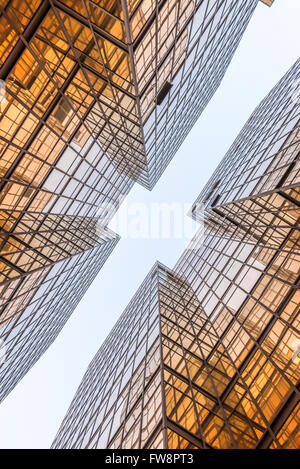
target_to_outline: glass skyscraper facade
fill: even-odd
[[[299,136],[300,102],[294,86],[300,80],[300,59],[257,107],[201,193],[197,201],[205,209],[200,211],[198,203],[193,206],[192,215],[202,221],[201,233],[184,252],[172,270],[158,263],[152,269],[90,364],[53,443],[53,448],[152,448],[189,449],[193,448],[278,449],[300,447],[300,418],[299,387],[300,369],[299,292],[300,144]]]
[[[28,275],[21,275],[12,281],[3,283],[0,287],[1,299],[1,315],[0,319],[2,355],[5,359],[0,367],[0,400],[4,399],[8,394],[53,342],[72,313],[118,241],[118,237],[106,231],[101,240],[92,240],[94,246],[83,250],[76,250],[79,252],[53,264],[34,271]],[[86,233],[83,241],[87,244]]]
[[[52,185],[44,187],[43,183],[66,148],[72,152],[71,160],[86,158],[87,154],[93,154],[93,163],[106,177],[105,164],[116,170],[115,181],[108,179],[114,187],[120,187],[116,177],[118,173],[151,188],[156,182],[219,85],[245,29],[259,0],[164,0],[158,1],[113,0],[97,1],[63,0],[28,1],[22,0],[1,0],[0,7],[3,39],[0,51],[2,64],[0,78],[6,81],[7,102],[3,107],[2,137],[9,146],[6,150],[6,157],[1,165],[3,176],[7,178],[14,172],[19,174],[16,183],[31,184],[36,210],[52,190]],[[56,174],[56,183],[65,176],[64,187],[77,168],[64,163],[60,174]],[[28,196],[22,196],[15,185],[6,190],[11,197],[18,195],[21,206],[29,203]],[[107,188],[103,181],[102,193],[111,195],[112,187]],[[73,194],[73,188],[69,187],[68,194]],[[55,205],[53,196],[49,206]]]
[[[1,366],[0,399],[3,399],[54,340],[116,244],[118,237],[106,228],[113,211],[136,181],[151,189],[156,182],[219,85],[255,8],[259,0],[168,0],[154,1],[116,0],[94,1],[70,0],[0,0],[0,234],[0,339],[5,343],[6,361]]]

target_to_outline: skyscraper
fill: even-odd
[[[19,223],[17,233],[11,237],[13,246],[18,247],[19,239],[23,240],[29,238],[33,245],[26,244],[26,250],[21,254],[11,252],[11,259],[21,261],[29,259],[25,267],[36,267],[31,271],[27,272],[22,269],[23,265],[19,269],[15,266],[17,276],[11,280],[2,282],[0,286],[0,298],[1,314],[0,321],[1,333],[0,400],[4,399],[7,395],[53,342],[101,268],[118,241],[118,236],[106,229],[100,234],[100,228],[93,230],[87,225],[91,222],[81,223],[76,220],[66,220],[64,230],[60,219],[60,227],[58,233],[52,232],[53,226],[57,226],[56,221],[49,217],[47,230],[47,224],[31,222],[30,227],[37,226],[39,233],[35,236],[20,232],[21,228],[28,228],[24,220]],[[40,253],[37,247],[38,243],[43,246]]]
[[[0,88],[0,222],[1,226],[0,265],[0,337],[6,347],[6,361],[1,366],[0,400],[6,395],[53,341],[116,244],[118,237],[105,228],[112,214],[111,204],[117,207],[120,199],[128,193],[136,180],[150,190],[156,182],[219,85],[255,8],[259,0],[213,0],[191,1],[164,0],[160,2],[115,0],[95,1],[69,0],[0,0],[1,43]],[[102,219],[97,211],[100,205]]]
[[[87,148],[80,152],[89,137],[96,141],[116,170],[147,187],[152,188],[219,85],[245,29],[259,0],[183,0],[141,1],[125,0],[85,1],[79,0],[1,1],[3,39],[0,50],[2,62],[0,78],[6,81],[8,103],[4,110],[3,137],[9,141],[14,137],[15,146],[11,148],[4,168],[7,172],[14,160],[15,166],[21,157],[17,149],[21,146],[21,154],[30,151],[27,157],[40,157],[44,164],[40,179],[44,180],[52,167],[44,163],[53,164],[66,146],[83,157]],[[33,174],[37,173],[37,168],[31,168]],[[29,178],[27,173],[25,180],[29,185]]]
[[[300,104],[295,88],[300,78],[299,59],[256,109],[197,199],[204,205],[204,222],[200,244],[195,240],[184,252],[172,270],[160,264],[154,266],[92,361],[73,400],[52,447],[71,448],[244,448],[300,448],[299,362],[300,348],[299,314],[300,296],[299,286],[300,150],[299,130]],[[193,216],[203,218],[196,203],[192,210]]]

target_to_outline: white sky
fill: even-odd
[[[136,240],[122,239],[110,257],[61,333],[54,343],[0,406],[0,448],[49,448],[86,369],[93,356],[155,261],[159,260],[170,267],[174,265],[185,245],[185,240]],[[271,8],[262,4],[258,5],[231,64],[219,89],[169,166],[151,193],[136,185],[127,199],[128,203],[177,202],[192,204],[211,174],[258,103],[293,64],[299,56],[299,39],[300,0],[276,0]]]

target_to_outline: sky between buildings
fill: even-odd
[[[187,239],[126,239],[122,238],[57,339],[0,406],[0,448],[49,448],[87,367],[97,350],[156,260],[172,268],[186,245]],[[119,213],[132,203],[146,204],[149,208],[151,203],[179,203],[191,205],[254,109],[260,101],[294,63],[300,54],[300,32],[299,28],[300,0],[276,0],[270,9],[260,2],[253,16],[220,87],[158,183],[151,193],[136,184]]]

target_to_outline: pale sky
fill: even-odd
[[[186,244],[186,240],[147,239],[139,240],[122,239],[119,243],[57,339],[0,406],[0,448],[49,448],[87,367],[92,358],[153,264],[158,260],[172,268]],[[256,106],[298,58],[300,39],[299,21],[300,17],[300,0],[276,0],[271,8],[259,3],[220,87],[169,166],[151,193],[136,184],[127,199],[127,203],[179,202],[191,205],[221,159]]]

